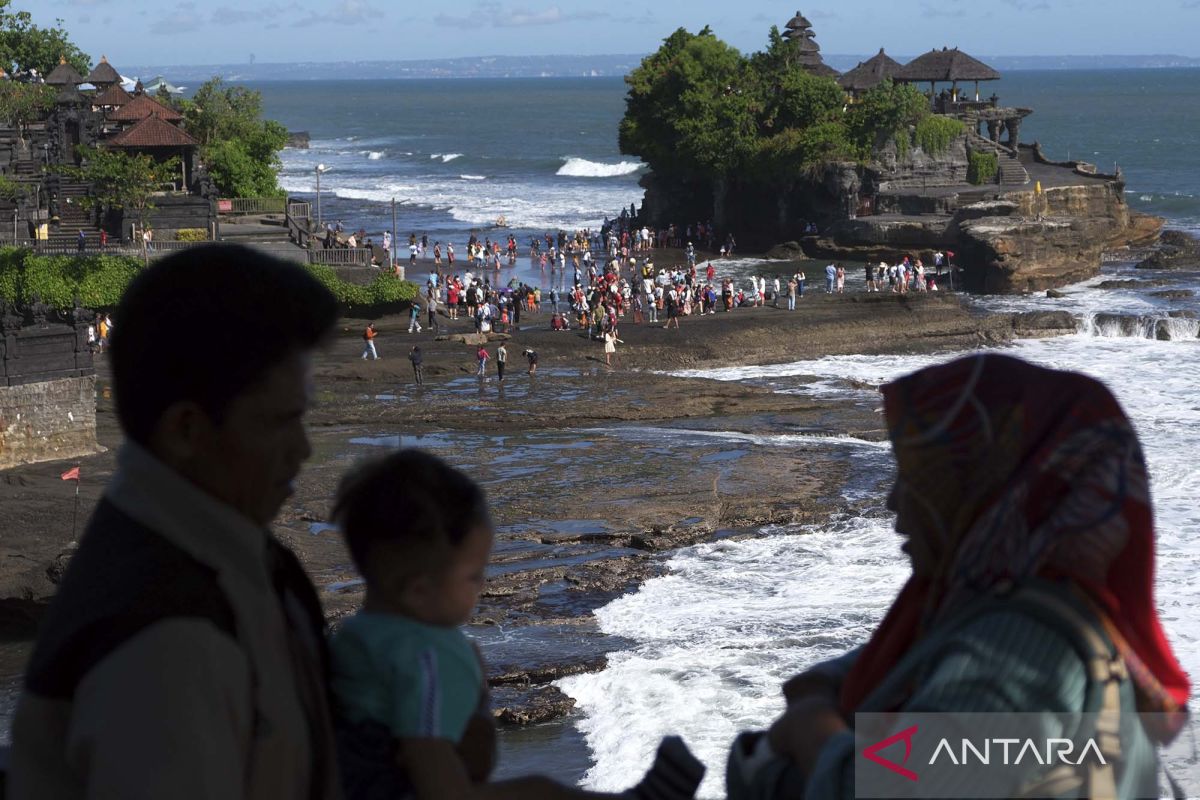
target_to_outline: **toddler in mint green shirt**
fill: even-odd
[[[693,797],[705,770],[677,736],[664,738],[650,771],[639,784],[621,795],[599,794],[561,785],[545,777],[528,777],[493,783],[486,782],[494,763],[495,731],[489,710],[481,660],[460,627],[468,621],[478,600],[493,540],[493,529],[482,489],[465,474],[422,450],[403,450],[354,470],[341,482],[332,515],[367,586],[363,609],[344,623],[332,640],[332,688],[338,717],[339,763],[347,800],[518,798],[525,800],[622,797],[634,800],[680,800]]]

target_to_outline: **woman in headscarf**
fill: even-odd
[[[1167,643],[1153,600],[1154,532],[1146,466],[1135,432],[1116,400],[1102,384],[1083,375],[1037,367],[1007,356],[984,354],[921,370],[883,387],[884,409],[898,470],[888,501],[914,570],[876,631],[863,647],[804,672],[783,687],[790,706],[765,737],[743,734],[735,745],[729,773],[730,797],[855,797],[853,715],[866,712],[931,713],[1086,712],[1098,680],[1112,685],[1113,693],[1104,697],[1124,718],[1117,765],[1106,773],[1080,774],[1075,791],[1090,796],[1156,796],[1157,745],[1171,741],[1185,722],[1190,683]],[[1103,644],[1100,675],[1079,642]],[[1138,724],[1134,712],[1153,713],[1153,723]],[[1008,787],[1013,795],[1030,784]]]

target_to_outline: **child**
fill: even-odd
[[[478,600],[493,540],[493,529],[482,489],[467,476],[430,454],[405,449],[356,469],[341,482],[332,514],[367,585],[363,610],[346,621],[332,641],[332,687],[339,717],[339,753],[346,800],[373,798],[522,798],[526,800],[617,797],[568,788],[540,776],[487,784],[494,756],[494,740],[480,658],[459,627],[468,621]],[[705,771],[678,738],[666,738],[646,779],[621,796],[630,800],[669,800],[692,797]]]

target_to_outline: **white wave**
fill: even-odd
[[[459,153],[451,153],[449,154],[433,154],[430,156],[431,160],[441,159],[442,163],[447,163],[456,159],[461,158],[463,154]]]
[[[369,151],[367,154],[367,160],[379,160],[383,158],[383,153],[379,151]]]
[[[565,157],[563,166],[558,169],[555,175],[570,177],[614,177],[632,174],[643,166],[640,162],[622,161],[616,164],[608,164],[589,161],[585,159],[572,157]]]
[[[486,176],[478,175],[463,174],[458,177],[464,180],[481,181],[486,179]]]
[[[771,536],[755,541],[707,545],[682,551],[668,561],[669,574],[595,612],[602,629],[636,642],[628,651],[610,655],[604,672],[562,680],[559,685],[576,700],[585,717],[580,725],[596,758],[585,782],[595,789],[617,789],[634,783],[661,735],[680,732],[711,770],[701,796],[718,797],[729,744],[738,730],[765,727],[782,709],[778,686],[789,674],[865,639],[907,572],[906,560],[896,551],[898,540],[885,517],[841,520],[805,536]],[[1200,582],[1194,580],[1195,565],[1200,562],[1200,506],[1195,501],[1195,487],[1200,484],[1200,408],[1195,399],[1195,375],[1200,374],[1200,339],[1167,341],[1131,336],[1109,338],[1081,333],[1073,336],[1017,342],[1004,351],[1050,367],[1080,371],[1104,381],[1121,401],[1140,434],[1150,471],[1158,537],[1156,593],[1165,628],[1186,671],[1200,675]],[[905,356],[840,356],[783,365],[706,371],[705,376],[724,380],[771,381],[777,390],[843,397],[850,402],[875,401],[878,385],[957,354]],[[888,469],[880,451],[853,443],[844,451],[881,475]],[[754,445],[787,444],[780,438],[722,432],[688,433],[724,437]],[[1120,291],[1107,293],[1110,306],[1128,302]]]
[[[907,575],[908,567],[888,520],[881,518],[843,519],[820,529],[781,529],[760,540],[708,544],[678,552],[667,564],[670,574],[647,582],[638,592],[616,600],[595,613],[602,631],[638,641],[636,649],[609,655],[605,671],[563,679],[558,684],[586,715],[579,725],[597,762],[584,779],[588,788],[609,792],[627,788],[648,765],[660,736],[679,732],[709,769],[700,795],[722,798],[723,767],[731,741],[740,730],[762,727],[783,709],[778,687],[794,673],[863,641]]]

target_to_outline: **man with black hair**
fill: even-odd
[[[117,416],[125,435],[116,473],[89,522],[39,633],[13,724],[8,800],[104,797],[204,800],[287,798],[317,800],[337,797],[337,773],[324,677],[327,665],[320,600],[297,559],[268,529],[311,451],[303,425],[312,385],[312,355],[337,322],[337,300],[303,269],[242,246],[214,245],[180,251],[143,270],[121,299],[110,353]],[[180,339],[199,329],[207,330],[206,346],[180,355]],[[215,313],[224,324],[208,326]]]

